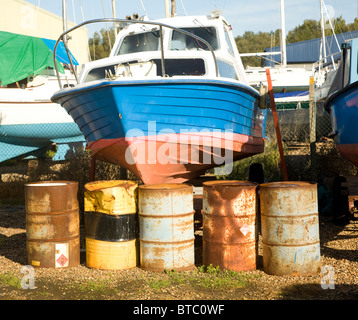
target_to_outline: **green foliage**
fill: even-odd
[[[279,29],[274,32],[261,32],[255,33],[250,31],[246,31],[243,36],[239,36],[235,38],[236,44],[238,48],[240,53],[248,53],[263,52],[265,48],[268,48],[278,46],[280,43],[280,31]],[[255,57],[243,57],[242,59],[244,66],[260,66],[262,60]]]
[[[281,28],[274,31],[253,33],[252,31],[247,31],[241,36],[236,37],[235,40],[240,53],[249,53],[262,52],[267,48],[275,47],[280,45],[280,40]],[[115,41],[114,31],[113,28],[107,29],[102,28],[99,32],[95,32],[92,38],[89,39],[89,44],[91,59],[96,60],[108,57]],[[320,21],[306,19],[302,24],[297,26],[288,32],[286,42],[291,43],[313,39],[321,37],[321,25]],[[341,16],[333,21],[335,34],[343,33],[354,30],[358,30],[358,18],[355,18],[353,23],[347,24],[345,20]],[[243,57],[242,59],[244,66],[260,66],[264,60],[257,57]],[[325,31],[326,36],[332,35],[332,32],[328,27]],[[324,24],[328,25],[328,21]]]
[[[319,21],[311,20],[304,20],[303,24],[296,27],[292,30],[288,32],[287,39],[287,43],[291,43],[314,39],[321,37],[322,33],[321,32],[320,22]]]
[[[274,181],[279,181],[281,178],[281,171],[279,167],[280,161],[280,156],[278,147],[277,143],[272,143],[265,140],[265,152],[256,155],[245,159],[240,160],[234,163],[232,172],[225,179],[232,180],[248,180],[248,176],[249,170],[250,165],[254,163],[261,163],[265,174],[265,178],[267,182]],[[217,179],[221,179],[220,175]],[[285,151],[285,145],[284,148]]]
[[[114,30],[112,29],[107,30],[105,29],[101,29],[99,33],[97,32],[94,33],[93,37],[89,39],[89,46],[91,58],[92,60],[96,60],[108,57],[115,41]]]
[[[238,49],[240,53],[249,53],[264,52],[264,49],[274,47],[280,45],[280,38],[281,30],[277,29],[276,31],[253,33],[255,32],[247,31],[242,35],[235,38]],[[291,43],[320,38],[322,34],[320,21],[306,19],[301,25],[299,25],[292,30],[288,32],[286,40],[287,43]],[[334,31],[336,34],[348,32],[354,30],[358,30],[358,18],[355,18],[354,22],[350,24],[346,24],[346,22],[341,16],[333,21]],[[243,57],[242,59],[244,66],[251,66],[258,67],[264,62],[264,58],[252,57]],[[333,34],[331,29],[327,28],[324,35],[329,36]],[[328,21],[324,24],[328,25]]]

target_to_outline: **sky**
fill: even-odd
[[[176,0],[177,15],[208,15],[212,10],[221,9],[223,15],[232,26],[234,36],[243,35],[245,31],[262,32],[267,32],[274,31],[281,28],[280,0]],[[68,19],[78,24],[84,21],[94,19],[106,17],[113,17],[112,12],[112,0],[67,0],[68,14]],[[304,22],[305,19],[309,19],[320,20],[320,0],[285,0],[285,25],[286,33]],[[146,14],[151,19],[156,19],[165,17],[165,0],[115,0],[116,14],[116,18],[123,19],[127,16],[137,12],[141,17]],[[324,2],[331,18],[336,18],[342,16],[346,23],[352,23],[358,15],[358,0],[325,0]],[[62,16],[62,0],[24,0],[58,15]],[[89,27],[89,36],[94,32],[93,27]]]

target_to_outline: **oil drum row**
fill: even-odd
[[[202,206],[203,244],[202,248],[203,264],[238,271],[256,270],[258,253],[258,223],[260,218],[261,227],[263,262],[264,271],[269,274],[284,275],[305,275],[320,272],[320,254],[318,220],[317,187],[315,183],[301,182],[281,182],[260,184],[244,181],[208,181],[203,183],[203,202]],[[111,181],[97,181],[86,184],[84,198],[85,219],[86,263],[88,267],[102,269],[129,269],[138,266],[146,270],[157,271],[172,270],[187,270],[195,267],[194,231],[193,186],[186,184],[137,185],[134,181],[115,180]],[[25,196],[28,263],[37,267],[71,267],[79,264],[79,217],[76,182],[61,181],[25,184]]]
[[[91,268],[106,269],[129,269],[140,265],[143,269],[155,271],[163,271],[167,269],[186,270],[194,268],[194,235],[193,186],[183,184],[147,185],[138,187],[134,181],[114,180],[112,181],[95,181],[85,185],[84,200],[84,216],[86,251],[86,265]],[[60,182],[38,182],[25,185],[25,197],[28,263],[35,267],[71,267],[80,264],[79,208],[77,198],[78,186],[76,182],[62,181]]]

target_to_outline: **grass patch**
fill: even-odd
[[[115,294],[116,292],[115,288],[113,288],[111,279],[99,279],[97,280],[88,280],[88,281],[70,285],[72,291],[76,294],[82,298],[84,297],[88,299],[91,298],[98,298],[102,296]]]
[[[243,288],[247,285],[247,281],[250,277],[244,273],[231,270],[221,270],[218,266],[216,267],[210,264],[209,266],[201,266],[198,270],[198,275],[199,275],[198,279],[194,279],[193,285],[207,289],[214,289]]]
[[[21,279],[15,276],[10,272],[8,272],[4,274],[0,274],[0,283],[6,286],[8,286],[18,289],[22,288],[21,287]]]
[[[208,289],[215,290],[244,288],[247,284],[248,280],[252,279],[254,276],[246,274],[243,272],[238,272],[230,270],[222,270],[218,267],[211,266],[201,266],[196,271],[188,272],[180,272],[173,270],[165,270],[164,272],[146,280],[146,282],[151,289],[156,290],[160,290],[168,288],[172,286],[188,286],[201,289]]]
[[[225,176],[217,176],[218,179],[239,180],[248,180],[249,176],[249,171],[250,165],[254,163],[261,163],[265,174],[265,181],[278,181],[282,179],[282,176],[280,168],[280,156],[278,148],[277,143],[271,143],[265,140],[265,152],[234,162],[233,165],[232,171],[229,175]],[[286,149],[285,145],[283,149]]]
[[[99,280],[93,281],[95,280],[90,280],[84,283],[80,283],[77,288],[79,291],[86,292],[99,292],[106,291],[106,290],[108,286],[108,282],[104,280]]]
[[[164,288],[168,287],[173,284],[172,283],[171,279],[150,279],[146,281],[149,287],[154,290],[160,290]]]
[[[95,280],[88,280],[79,282],[75,281],[66,283],[60,282],[46,281],[43,283],[38,285],[39,290],[37,291],[37,295],[39,295],[43,298],[60,299],[83,300],[96,300],[110,298],[116,295],[116,291],[111,284],[111,279],[97,279]]]

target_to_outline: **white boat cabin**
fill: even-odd
[[[153,21],[144,21],[133,23],[129,23],[118,33],[116,42],[109,57],[107,58],[88,63],[84,66],[79,79],[80,83],[103,79],[119,80],[133,77],[137,79],[163,77],[189,77],[228,78],[248,85],[245,73],[230,26],[222,16],[211,15],[213,16],[190,16],[166,18]],[[200,38],[207,42],[211,48],[204,42]],[[164,56],[165,63],[161,62]],[[188,35],[192,33],[195,37]],[[170,28],[165,26],[175,27]]]

